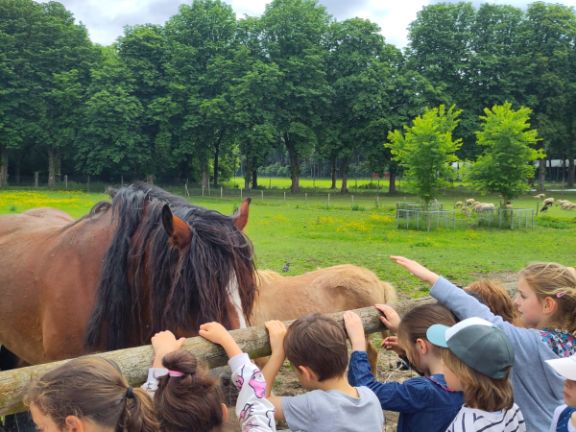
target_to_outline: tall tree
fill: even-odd
[[[542,143],[546,153],[569,159],[569,183],[574,183],[574,160],[576,156],[576,138],[574,127],[574,119],[576,115],[574,101],[574,81],[576,77],[574,57],[576,42],[576,16],[571,8],[559,5],[536,2],[528,7],[527,16],[522,29],[523,47],[522,54],[526,73],[529,78],[525,91],[528,97],[527,104],[534,112],[534,123],[543,139]],[[540,161],[539,180],[540,189],[544,189],[545,167],[545,160]]]
[[[194,0],[191,5],[182,5],[178,14],[171,18],[165,26],[169,52],[170,87],[175,101],[182,105],[178,148],[177,153],[187,159],[197,159],[201,173],[203,187],[208,187],[210,162],[212,162],[214,184],[218,183],[220,157],[233,140],[232,133],[234,125],[233,105],[230,99],[230,93],[235,66],[233,62],[234,54],[237,48],[236,35],[236,17],[231,7],[219,0]]]
[[[44,16],[41,26],[38,30],[42,45],[37,52],[35,62],[36,76],[41,87],[39,115],[35,121],[40,130],[33,138],[36,150],[46,154],[48,161],[48,186],[54,186],[60,177],[62,159],[70,156],[82,118],[78,115],[84,97],[85,89],[89,82],[89,72],[96,59],[96,53],[88,37],[87,31],[82,25],[76,24],[73,15],[57,2],[42,4]]]
[[[409,45],[406,51],[409,59],[410,67],[421,74],[429,80],[443,93],[446,105],[455,104],[463,110],[461,121],[457,133],[463,140],[463,145],[459,153],[464,157],[471,158],[475,156],[474,133],[477,127],[477,116],[480,112],[482,106],[477,106],[471,94],[471,81],[474,75],[471,69],[472,53],[470,48],[473,37],[472,33],[475,20],[475,11],[471,3],[461,2],[457,3],[443,3],[426,6],[418,12],[416,20],[409,25]]]
[[[276,102],[275,123],[282,142],[288,152],[291,176],[291,192],[299,192],[300,165],[304,154],[308,154],[317,141],[316,129],[321,123],[321,113],[326,107],[329,88],[326,79],[325,64],[327,51],[322,47],[329,21],[327,11],[314,0],[275,0],[268,4],[262,17],[263,43],[265,53],[272,62],[276,64],[283,77],[276,93],[272,96]]]
[[[131,94],[137,98],[143,108],[141,129],[143,142],[141,150],[146,156],[150,163],[145,166],[145,173],[148,179],[164,174],[172,175],[175,164],[172,154],[173,144],[172,118],[174,114],[178,110],[169,92],[167,65],[167,45],[163,30],[160,26],[147,24],[128,28],[117,43],[119,58],[129,72],[133,80],[133,88]]]
[[[240,45],[235,57],[235,61],[239,76],[233,81],[232,96],[235,112],[236,130],[235,134],[244,164],[245,189],[258,188],[258,168],[264,163],[269,152],[274,144],[278,142],[278,135],[274,124],[275,100],[271,97],[276,91],[282,80],[282,75],[277,65],[267,60],[262,49],[260,20],[256,18],[245,18],[239,22],[237,38]]]
[[[393,156],[404,169],[413,189],[424,202],[426,207],[438,195],[440,188],[446,184],[446,180],[453,178],[454,172],[451,163],[458,161],[456,153],[463,142],[459,139],[453,139],[453,132],[458,124],[458,117],[461,111],[457,110],[452,106],[447,110],[443,104],[436,108],[428,109],[422,115],[415,118],[411,126],[405,125],[404,132],[396,130],[389,133],[387,146],[391,149]]]
[[[144,110],[138,98],[132,94],[135,86],[134,79],[119,58],[114,47],[103,48],[103,60],[92,72],[93,79],[88,91],[88,99],[83,110],[83,125],[79,133],[76,149],[75,159],[79,171],[89,175],[104,175],[109,176],[126,175],[135,176],[146,171],[145,167],[150,163],[150,154],[142,150],[144,139],[141,127]]]
[[[381,144],[385,139],[390,126],[386,127],[389,113],[388,92],[392,84],[389,77],[400,62],[401,58],[400,52],[394,47],[385,43],[377,24],[358,18],[332,23],[327,38],[329,55],[327,60],[328,80],[332,88],[330,107],[327,111],[326,126],[331,130],[326,135],[329,154],[333,157],[339,157],[342,177],[341,192],[348,192],[347,182],[349,166],[355,156]]]
[[[522,107],[517,110],[512,109],[512,105],[507,102],[502,105],[494,105],[491,109],[485,108],[485,115],[481,116],[482,124],[480,130],[476,133],[479,145],[484,151],[470,169],[469,178],[478,189],[485,192],[498,193],[501,197],[501,207],[508,203],[514,198],[529,189],[528,180],[534,173],[533,161],[544,156],[543,152],[536,150],[534,146],[538,140],[538,134],[536,130],[530,128],[530,108]]]

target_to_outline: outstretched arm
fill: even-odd
[[[432,286],[438,279],[440,276],[423,266],[417,262],[401,256],[391,256],[390,259],[397,264],[403,267],[416,277]]]

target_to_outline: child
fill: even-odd
[[[149,371],[148,381],[142,386],[154,394],[154,400],[163,432],[198,431],[224,431],[228,420],[228,411],[224,401],[224,397],[216,380],[209,376],[208,371],[198,366],[196,358],[191,352],[181,349],[184,339],[177,340],[171,331],[157,333],[151,340],[155,353],[153,366]],[[221,324],[213,322],[201,325],[199,334],[209,340],[222,346],[230,359],[229,364],[232,370],[232,381],[240,392],[236,406],[236,413],[243,431],[256,432],[275,431],[274,408],[264,397],[266,384],[259,370],[240,349],[229,333]],[[274,322],[266,324],[272,334],[278,327]]]
[[[485,304],[492,312],[495,315],[501,316],[503,320],[518,326],[517,317],[517,312],[514,306],[513,301],[504,286],[503,286],[497,281],[486,279],[482,279],[472,283],[463,289],[467,292],[467,293],[477,298],[480,302]]]
[[[518,283],[518,294],[515,300],[523,325],[530,328],[520,328],[506,322],[499,316],[493,314],[489,308],[448,281],[422,266],[416,262],[403,257],[391,257],[392,260],[401,265],[417,277],[433,286],[430,294],[456,314],[461,319],[477,316],[491,322],[504,331],[513,346],[518,367],[512,369],[511,378],[515,399],[524,414],[528,431],[546,431],[551,423],[553,410],[562,403],[562,378],[545,364],[545,360],[566,357],[576,352],[576,340],[572,334],[576,329],[576,273],[574,269],[553,263],[531,264],[522,271]]]
[[[392,307],[385,305],[375,305],[384,315],[383,319],[390,330],[398,333],[398,344],[406,353],[409,361],[421,373],[426,376],[409,379],[402,383],[394,382],[383,383],[377,382],[372,374],[366,351],[366,341],[361,319],[358,315],[351,311],[344,313],[345,326],[353,349],[349,366],[348,377],[352,385],[367,386],[378,396],[382,409],[400,412],[397,430],[401,432],[414,431],[444,432],[459,411],[463,403],[463,393],[450,391],[447,386],[443,374],[442,349],[434,346],[426,339],[426,330],[432,325],[438,323],[449,325],[455,324],[455,319],[449,310],[439,304],[426,304],[415,308],[405,314],[402,321]]]
[[[159,425],[154,412],[152,401],[143,390],[130,387],[118,368],[113,362],[97,357],[89,357],[72,360],[33,381],[27,390],[24,400],[31,412],[33,420],[38,430],[47,432],[68,430],[73,431],[108,430],[127,432],[155,432],[159,430]]]
[[[489,322],[480,318],[468,318],[450,327],[440,324],[432,325],[427,332],[427,337],[430,342],[438,347],[447,348],[443,353],[444,365],[444,373],[450,389],[463,391],[465,403],[447,430],[447,432],[526,432],[526,427],[522,413],[513,400],[512,388],[508,378],[510,370],[514,362],[514,352],[509,340],[502,331]]]
[[[546,361],[558,374],[565,378],[564,385],[564,400],[565,404],[561,405],[555,410],[552,423],[549,432],[576,432],[576,355],[570,357],[551,360]]]
[[[384,420],[383,413],[376,395],[367,387],[351,387],[346,377],[346,371],[348,355],[345,331],[335,320],[314,313],[296,320],[289,328],[285,336],[279,334],[271,337],[272,351],[271,360],[275,366],[270,379],[274,378],[284,358],[284,353],[296,371],[299,381],[309,392],[298,396],[288,397],[278,397],[270,394],[269,398],[276,408],[276,420],[285,419],[290,429],[294,432],[298,431],[329,432],[337,431],[380,432],[384,430]],[[283,350],[279,349],[283,338]],[[273,338],[278,339],[272,343]]]

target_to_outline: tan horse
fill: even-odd
[[[273,319],[282,320],[292,320],[311,313],[330,313],[365,307],[380,303],[393,303],[396,299],[396,293],[394,287],[388,283],[380,280],[376,274],[365,268],[349,264],[343,264],[313,271],[295,276],[283,276],[271,270],[257,270],[257,283],[258,289],[251,319],[252,325],[262,325],[265,321]],[[372,366],[374,367],[377,352],[370,344],[369,350]]]

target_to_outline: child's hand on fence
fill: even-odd
[[[383,324],[390,330],[397,333],[401,320],[400,315],[396,312],[394,308],[386,304],[376,304],[375,306],[381,313],[380,319]]]
[[[344,322],[346,330],[352,346],[352,351],[366,351],[366,339],[365,335],[362,321],[360,317],[355,312],[351,311],[346,311],[343,315]]]
[[[393,351],[400,356],[405,356],[406,352],[400,347],[397,336],[389,336],[384,339],[382,343],[382,347],[389,351]]]
[[[431,271],[417,262],[401,256],[391,256],[390,259],[394,262],[402,266],[412,274],[423,281],[428,283],[431,285],[435,283],[439,277],[437,274]]]
[[[210,322],[201,325],[199,331],[199,335],[211,342],[222,346],[229,358],[236,356],[242,352],[236,342],[226,328],[217,322]]]
[[[186,338],[176,339],[175,335],[171,331],[167,330],[156,333],[151,339],[151,343],[154,351],[154,356],[153,367],[162,367],[162,360],[165,355],[181,348],[185,342]]]
[[[265,321],[265,326],[268,332],[271,348],[271,352],[274,354],[284,355],[284,349],[283,344],[285,336],[287,332],[287,328],[285,324],[281,321],[275,320]]]

